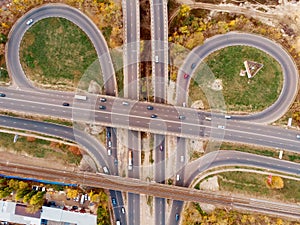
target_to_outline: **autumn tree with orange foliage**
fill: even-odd
[[[80,149],[76,146],[71,146],[68,148],[70,152],[71,151],[73,154],[77,155],[81,155],[81,153]]]
[[[284,182],[282,178],[278,176],[272,176],[271,181],[272,182],[267,182],[267,186],[271,188],[272,189],[282,189],[284,186]]]

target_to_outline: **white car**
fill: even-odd
[[[33,23],[33,19],[29,19],[26,23],[28,25],[32,24]]]
[[[225,119],[231,119],[231,116],[229,115],[225,115]]]
[[[122,206],[121,211],[124,215],[125,213],[125,208],[123,207]]]
[[[295,136],[297,137],[295,138],[300,139],[300,134],[299,134]]]
[[[218,125],[218,128],[221,129],[225,129],[225,126],[221,125]]]

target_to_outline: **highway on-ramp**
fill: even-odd
[[[62,4],[47,4],[40,7],[32,9],[17,21],[12,28],[9,34],[6,46],[6,60],[7,68],[12,79],[14,85],[22,89],[30,89],[34,88],[33,84],[27,79],[21,66],[19,58],[19,47],[24,34],[29,27],[26,23],[29,19],[33,19],[33,24],[29,26],[34,26],[34,23],[42,19],[52,17],[61,17],[69,20],[80,27],[86,34],[94,45],[100,63],[104,81],[104,85],[106,90],[106,94],[111,95],[115,95],[116,80],[113,66],[109,51],[105,40],[101,33],[94,23],[83,13],[75,8]],[[47,90],[38,90],[42,92]]]
[[[260,112],[242,116],[236,115],[232,118],[239,120],[252,121],[264,123],[269,123],[278,119],[284,115],[294,101],[299,87],[298,81],[299,79],[299,75],[297,67],[292,58],[280,45],[268,39],[258,35],[234,32],[221,35],[218,35],[206,40],[203,45],[200,46],[193,49],[185,60],[178,73],[176,93],[177,103],[180,104],[187,101],[189,92],[185,91],[189,89],[190,79],[184,79],[183,76],[185,72],[192,76],[195,71],[190,64],[195,63],[198,65],[210,54],[217,50],[230,46],[241,45],[251,46],[262,50],[269,54],[279,62],[283,71],[283,87],[279,97],[273,105]]]

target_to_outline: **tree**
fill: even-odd
[[[30,201],[31,197],[35,195],[37,192],[33,190],[27,194],[23,197],[23,201],[24,203],[28,203]]]
[[[15,197],[16,202],[17,201],[23,198],[24,196],[30,192],[30,190],[28,189],[21,189],[17,190]]]
[[[280,189],[284,187],[284,183],[281,177],[277,176],[272,176],[271,181],[270,183],[267,183],[270,188],[275,189]]]
[[[18,190],[19,186],[19,181],[17,180],[11,179],[10,181],[9,179],[8,186],[11,188],[13,188],[11,189],[15,191]]]
[[[43,199],[45,192],[37,192],[36,194],[32,196],[29,202],[30,205],[37,205],[42,206],[44,199]]]
[[[4,43],[3,44],[7,42],[7,36],[5,34],[1,33],[0,34],[0,43]]]
[[[74,198],[78,196],[78,190],[76,189],[67,189],[67,197],[70,198]]]
[[[19,185],[19,189],[24,189],[28,188],[28,183],[23,181],[20,181],[18,185]]]

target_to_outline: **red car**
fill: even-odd
[[[187,79],[189,76],[190,75],[185,73],[184,75],[184,79]]]

